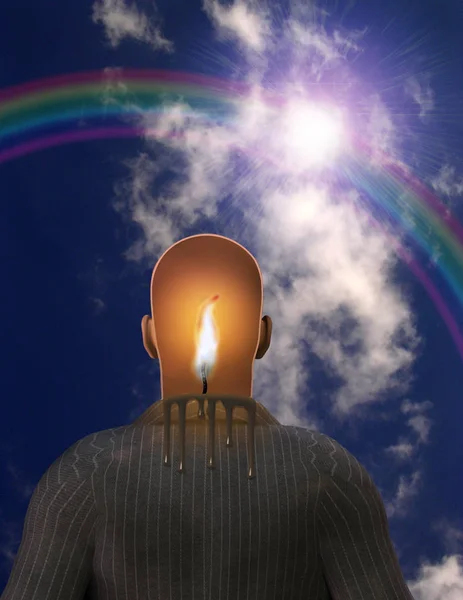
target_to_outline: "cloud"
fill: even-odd
[[[0,510],[0,564],[10,571],[18,549],[21,540],[22,530],[21,525],[6,518]],[[28,503],[34,490],[35,485],[31,483],[19,467],[9,460],[5,461],[5,469],[8,475],[8,482],[10,489],[16,498],[16,503],[20,506],[25,503]],[[2,448],[2,453],[6,456],[12,452],[17,450],[17,447],[6,447]]]
[[[261,5],[258,10],[254,3],[245,2],[244,0],[236,0],[230,5],[226,6],[222,4],[217,0],[204,0],[204,7],[205,11],[222,34],[236,41],[237,40],[244,46],[253,50],[260,51],[264,50],[266,38],[269,32],[269,27]]]
[[[357,31],[351,31],[348,36],[343,34],[335,30],[331,36],[321,25],[314,23],[301,22],[292,18],[288,23],[286,36],[290,38],[296,49],[296,54],[301,57],[304,56],[304,61],[308,64],[312,74],[318,78],[326,69],[332,68],[338,63],[342,63],[350,53],[357,54],[361,52],[361,48],[357,42],[364,33]]]
[[[398,443],[387,448],[386,447],[386,452],[391,454],[399,460],[403,461],[411,458],[415,452],[415,447],[409,442],[402,438]]]
[[[92,304],[93,310],[94,315],[99,315],[103,313],[106,309],[106,305],[104,301],[99,298],[94,297],[90,297],[88,301]]]
[[[140,260],[147,256],[154,257],[181,237],[183,229],[193,226],[198,219],[203,218],[213,219],[217,214],[216,200],[220,185],[224,186],[226,179],[228,148],[226,131],[213,131],[200,125],[185,125],[182,111],[184,107],[180,104],[168,108],[162,117],[157,122],[157,132],[166,137],[164,144],[164,154],[154,161],[147,152],[142,153],[136,158],[125,163],[130,176],[116,186],[116,209],[123,214],[128,210],[132,220],[139,225],[143,233],[142,237],[129,249],[126,255],[130,260]],[[153,194],[159,178],[170,170],[172,182],[157,194]],[[180,129],[185,133],[182,137],[169,139],[167,134]],[[150,123],[145,121],[148,133]],[[149,133],[146,141],[150,144]],[[193,161],[187,158],[194,157]]]
[[[230,4],[225,4],[218,0],[203,0],[203,7],[221,37],[236,42],[254,69],[244,74],[253,81],[265,79],[265,71],[280,60],[282,55],[287,54],[289,48],[293,59],[285,62],[284,69],[301,68],[307,76],[311,76],[319,80],[323,71],[339,66],[348,56],[360,53],[362,50],[358,43],[365,31],[351,31],[347,34],[336,30],[330,35],[318,21],[327,14],[313,3],[292,3],[289,17],[283,18],[280,12],[272,15],[271,4],[263,0],[235,0]],[[344,80],[339,71],[336,76],[340,84]],[[277,21],[278,28],[274,27]]]
[[[461,526],[461,522],[457,524],[446,518],[441,519],[433,525],[433,529],[439,536],[442,541],[445,551],[449,554],[461,554],[463,547],[463,530]]]
[[[427,443],[431,425],[431,420],[423,415],[417,415],[410,418],[408,423],[413,430],[417,433],[419,442],[422,443]]]
[[[139,121],[146,129],[146,150],[125,164],[129,175],[116,185],[116,210],[139,227],[139,237],[127,252],[127,259],[154,262],[159,254],[201,222],[203,232],[209,223],[214,232],[229,236],[253,250],[264,273],[265,310],[274,320],[273,342],[264,360],[256,362],[254,392],[284,423],[306,423],[312,373],[322,370],[335,386],[328,402],[340,417],[358,408],[382,400],[387,394],[406,390],[407,373],[413,363],[418,339],[410,306],[393,280],[397,259],[389,239],[371,224],[354,186],[335,187],[330,176],[322,170],[307,171],[303,150],[287,142],[283,125],[287,108],[268,104],[260,86],[255,84],[245,98],[234,99],[234,118],[221,123],[194,117],[184,98],[170,99],[160,115],[141,115]],[[346,80],[345,58],[350,51],[358,51],[359,37],[328,33],[320,26],[291,18],[284,24],[281,45],[288,44],[288,61],[298,65],[308,57],[320,57],[313,72],[307,71],[304,82],[320,81],[327,63],[330,76],[339,69]],[[266,8],[262,20],[253,3],[236,2],[227,9],[209,1],[206,8],[216,26],[224,19],[227,27],[257,47],[260,34],[270,22]],[[363,97],[363,117],[359,126],[376,149],[394,150],[395,131],[392,117],[378,96]],[[296,71],[286,82],[279,87],[301,102],[301,84]],[[249,65],[249,81],[261,81],[268,75],[265,64],[258,61]],[[414,419],[413,425],[425,437],[426,420]],[[276,47],[266,41],[271,53]],[[279,38],[274,31],[269,39]]]
[[[401,412],[404,414],[418,414],[430,409],[433,405],[430,401],[420,402],[412,402],[408,399],[405,399],[401,406]]]
[[[435,105],[434,100],[435,96],[428,79],[419,79],[416,77],[411,77],[405,81],[405,93],[412,98],[412,99],[418,106],[420,111],[419,114],[420,118],[424,118],[433,110]]]
[[[418,470],[407,476],[405,475],[400,476],[398,486],[396,492],[392,501],[386,502],[386,510],[389,518],[394,517],[403,517],[406,513],[411,501],[419,492],[422,482],[422,472]]]
[[[8,461],[6,465],[6,470],[10,476],[14,487],[17,493],[25,500],[29,500],[31,496],[35,486],[28,481],[27,481],[26,477],[19,467]]]
[[[102,258],[96,258],[95,262],[88,268],[77,276],[80,282],[84,285],[88,300],[89,306],[95,316],[99,316],[106,310],[107,306],[105,299],[109,285],[120,275],[119,271],[117,274],[112,273],[108,266]]]
[[[413,403],[406,399],[401,406],[402,414],[409,416],[406,423],[411,431],[411,437],[401,436],[397,443],[385,449],[386,452],[392,455],[397,459],[403,462],[415,456],[418,446],[429,443],[429,435],[432,425],[432,420],[423,414],[433,406],[431,402],[427,401],[419,403]]]
[[[139,240],[133,244],[126,252],[126,257],[130,260],[141,260],[147,255],[156,255],[160,248],[168,247],[179,236],[179,229],[169,215],[162,214],[162,206],[157,205],[152,195],[152,189],[156,176],[160,174],[158,167],[146,153],[142,153],[136,158],[126,161],[125,165],[129,172],[129,177],[119,182],[116,188],[116,199],[114,206],[117,211],[124,215],[128,215],[131,220],[140,227],[142,234]]]
[[[424,444],[428,442],[429,434],[433,422],[427,417],[423,413],[432,408],[432,404],[429,400],[421,403],[413,403],[406,399],[402,404],[401,409],[402,413],[410,416],[407,423],[417,436],[417,443]]]
[[[460,600],[463,596],[463,567],[462,556],[457,555],[443,557],[440,563],[434,564],[425,563],[421,567],[418,576],[415,580],[408,583],[411,592],[415,600]]]
[[[366,127],[365,134],[370,141],[373,151],[373,157],[376,157],[377,153],[385,153],[389,152],[395,147],[396,141],[396,132],[391,114],[378,94],[374,94],[369,98],[364,101],[367,110],[366,119]]]
[[[463,196],[463,177],[456,174],[456,170],[455,167],[448,165],[443,165],[440,169],[437,176],[432,179],[430,183],[436,192],[450,198]]]
[[[335,409],[343,415],[359,405],[374,402],[378,394],[394,384],[394,374],[411,361],[412,355],[409,350],[394,342],[394,334],[411,326],[407,310],[400,297],[388,282],[387,273],[390,269],[392,257],[383,238],[370,230],[366,221],[352,211],[347,200],[320,186],[302,185],[291,192],[276,192],[267,196],[265,218],[260,221],[258,235],[261,267],[267,275],[267,310],[275,316],[275,328],[286,342],[277,354],[272,354],[260,367],[262,384],[271,374],[284,369],[284,364],[299,374],[300,385],[289,388],[285,396],[301,396],[307,370],[303,361],[308,348],[342,383],[335,399]],[[286,274],[290,274],[291,286],[283,291],[278,282]]]
[[[93,22],[102,24],[104,28],[106,36],[113,47],[117,47],[124,38],[131,38],[151,45],[153,49],[167,52],[171,52],[173,48],[173,44],[163,36],[159,23],[152,23],[145,14],[138,9],[134,3],[130,3],[126,0],[96,0],[93,6]]]
[[[392,500],[387,503],[387,511],[390,518],[403,518],[407,513],[411,499],[417,495],[420,489],[422,481],[422,462],[419,450],[420,446],[429,443],[429,435],[432,424],[432,420],[423,414],[434,406],[430,401],[412,403],[408,398],[401,404],[401,413],[407,416],[406,423],[411,433],[407,436],[400,436],[397,442],[385,449],[386,453],[403,463],[413,461],[416,471],[408,476],[400,476],[396,492]]]
[[[1,559],[0,563],[6,570],[10,571],[16,556],[21,540],[21,527],[16,523],[7,521],[0,515],[1,532],[0,543],[0,555]]]

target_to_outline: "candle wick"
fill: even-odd
[[[206,375],[206,365],[203,363],[201,366],[201,375],[203,386],[202,394],[206,394],[207,392],[208,387]]]

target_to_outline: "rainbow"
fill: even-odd
[[[133,117],[138,117],[142,114],[159,113],[171,99],[186,99],[193,116],[203,115],[207,119],[217,121],[231,115],[236,101],[246,90],[246,86],[197,75],[181,75],[177,73],[157,71],[114,71],[110,70],[54,77],[28,83],[0,91],[0,146],[8,146],[1,151],[0,163],[17,158],[31,152],[63,144],[92,139],[123,137],[138,137],[141,129],[133,126]],[[25,136],[30,139],[32,133],[36,139],[33,145],[21,139]],[[66,127],[66,133],[49,133],[61,126]],[[123,127],[119,126],[121,119],[125,122]],[[116,119],[119,127],[113,126]]]
[[[181,99],[188,105],[192,117],[205,119],[211,122],[224,122],[232,119],[236,109],[250,91],[248,84],[193,74],[154,70],[113,70],[79,73],[44,79],[0,90],[0,165],[34,152],[61,145],[100,139],[117,139],[146,136],[146,128],[135,126],[133,118],[143,113],[159,113],[167,103]],[[434,264],[433,271],[443,276],[461,308],[463,304],[463,228],[436,195],[431,192],[404,164],[385,155],[380,158],[375,168],[368,159],[371,150],[363,140],[357,140],[355,153],[340,167],[340,171],[353,183],[362,196],[366,213],[375,212],[377,225],[384,230],[384,225],[400,230],[405,237],[429,256]],[[404,245],[395,245],[395,249],[423,286],[447,326],[459,353],[463,360],[463,337],[454,314],[427,271]],[[280,102],[274,94],[265,93],[268,102]],[[148,134],[154,137],[160,133],[152,129]]]

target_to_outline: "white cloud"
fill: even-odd
[[[413,101],[417,104],[420,110],[419,115],[423,119],[428,113],[432,111],[434,107],[434,93],[428,80],[421,80],[416,77],[410,77],[405,84],[405,93],[411,97]]]
[[[407,424],[411,431],[411,437],[407,437],[401,436],[396,444],[386,448],[386,452],[392,455],[400,461],[404,461],[415,456],[418,446],[429,443],[429,435],[432,425],[431,419],[423,414],[433,406],[431,402],[427,401],[419,403],[413,403],[406,399],[401,406],[401,411],[404,415],[408,415]]]
[[[102,314],[105,310],[106,309],[106,305],[104,301],[99,298],[95,297],[92,297],[88,299],[92,305],[94,315],[98,315]]]
[[[372,157],[373,162],[376,162],[377,156],[381,153],[393,154],[397,141],[397,134],[391,114],[379,95],[375,94],[361,101],[367,114],[363,115],[365,122],[365,138],[371,141]]]
[[[445,165],[440,168],[437,176],[431,179],[431,185],[438,194],[441,194],[447,197],[458,197],[463,196],[463,176],[457,175],[455,167],[449,165]]]
[[[310,22],[301,22],[295,19],[291,19],[288,24],[286,34],[294,45],[296,55],[303,60],[313,76],[318,79],[325,70],[333,68],[338,64],[346,60],[348,54],[357,54],[361,52],[361,48],[357,43],[363,32],[350,32],[349,36],[344,35],[335,30],[331,36],[321,25]]]
[[[20,495],[23,500],[29,500],[35,486],[28,482],[25,475],[22,472],[19,467],[10,462],[6,463],[6,469],[10,476],[14,487],[16,492]]]
[[[399,460],[403,461],[409,459],[414,455],[415,451],[415,447],[409,442],[405,439],[401,437],[401,440],[396,444],[386,448],[386,452],[392,455]]]
[[[147,255],[156,255],[163,248],[167,248],[179,235],[179,228],[175,225],[171,216],[163,213],[163,202],[155,202],[152,192],[154,182],[159,173],[158,166],[146,153],[142,153],[136,158],[125,163],[131,174],[125,181],[121,181],[116,187],[116,194],[118,199],[115,204],[116,210],[122,212],[128,211],[133,222],[139,225],[142,231],[142,236],[127,252],[127,258],[134,260],[140,260]]]
[[[16,555],[21,539],[21,527],[18,523],[5,518],[0,509],[0,563],[2,563],[10,570]],[[14,497],[16,504],[28,503],[36,485],[30,482],[27,477],[18,466],[7,460],[5,464],[6,471],[9,476],[9,481],[6,482]],[[3,448],[7,454],[13,450],[16,452],[17,448]]]
[[[102,24],[104,28],[106,36],[113,47],[117,47],[123,38],[130,38],[150,44],[154,49],[168,52],[172,51],[173,47],[172,43],[164,37],[160,28],[159,24],[152,23],[144,13],[138,9],[134,3],[131,3],[127,0],[96,0],[93,6],[93,22]]]
[[[18,524],[10,521],[6,521],[0,514],[1,533],[2,532],[0,539],[0,553],[1,563],[10,570],[16,557],[17,551],[21,541],[21,529]]]
[[[444,557],[440,563],[432,564],[426,563],[421,566],[418,576],[415,580],[408,583],[411,592],[415,600],[461,600],[463,597],[463,568],[462,557],[458,555]]]
[[[411,501],[420,491],[422,480],[422,462],[418,447],[429,442],[429,434],[432,423],[430,419],[423,414],[433,406],[431,402],[427,401],[415,404],[406,399],[401,405],[401,412],[408,416],[407,424],[411,431],[410,436],[401,436],[397,443],[385,449],[386,453],[403,463],[413,461],[415,472],[408,476],[400,475],[396,493],[392,500],[386,503],[387,513],[390,518],[403,518],[407,515],[411,505]]]
[[[222,4],[219,0],[204,0],[204,9],[221,33],[232,39],[237,40],[243,45],[248,48],[256,51],[260,51],[264,50],[266,40],[269,30],[265,15],[262,9],[262,4],[258,7],[253,3],[242,0],[235,0],[232,4],[227,6]]]
[[[408,419],[408,423],[413,430],[417,433],[419,442],[423,443],[427,443],[431,425],[431,420],[423,415],[417,415]]]
[[[422,445],[429,443],[429,434],[433,422],[423,414],[434,406],[430,401],[420,402],[412,402],[406,398],[401,405],[401,413],[407,416],[407,425],[410,431],[409,436],[400,436],[397,443],[385,449],[386,453],[403,463],[413,461],[415,472],[408,476],[401,475],[394,498],[386,504],[389,518],[403,518],[407,514],[411,504],[411,499],[417,495],[420,490],[422,481],[422,462],[419,450]]]
[[[418,402],[412,402],[408,399],[405,399],[401,406],[401,412],[404,414],[419,414],[424,412],[427,410],[431,409],[433,405],[430,401]]]
[[[399,479],[399,483],[396,492],[392,501],[386,502],[386,509],[389,517],[403,517],[406,513],[411,501],[418,493],[422,483],[422,474],[420,471],[416,471],[408,476],[402,475]]]
[[[344,414],[357,405],[375,401],[378,394],[393,384],[394,374],[413,359],[410,351],[393,343],[393,333],[410,328],[409,316],[400,296],[388,283],[387,273],[391,267],[391,256],[386,241],[368,228],[368,224],[350,208],[346,198],[334,197],[327,188],[311,185],[302,185],[291,192],[284,190],[266,196],[265,216],[259,224],[260,264],[267,276],[267,311],[275,316],[275,332],[281,331],[299,358],[296,363],[293,357],[287,358],[287,347],[282,348],[273,362],[270,357],[260,366],[262,386],[272,372],[284,370],[281,362],[293,364],[302,386],[280,389],[287,397],[300,396],[307,371],[302,363],[306,350],[301,346],[305,340],[310,348],[343,382],[336,399],[336,409]],[[282,291],[278,284],[278,278],[290,273],[293,280],[292,288]]]
[[[338,66],[350,55],[356,54],[362,51],[358,43],[365,31],[350,31],[348,35],[336,30],[330,35],[318,21],[325,12],[313,3],[292,3],[290,15],[285,19],[279,13],[276,17],[280,27],[277,33],[272,27],[275,17],[271,10],[271,4],[263,0],[235,0],[231,3],[224,4],[219,0],[203,0],[203,6],[221,37],[238,42],[239,46],[255,69],[245,74],[254,81],[261,81],[265,76],[265,69],[281,59],[282,51],[286,53],[289,47],[292,55],[291,62],[285,61],[284,70],[290,70],[294,67],[303,67],[304,73],[319,80],[323,71]],[[344,80],[339,72],[337,78],[339,83]]]
[[[433,529],[435,532],[439,534],[445,549],[448,554],[459,554],[463,549],[463,530],[460,522],[459,524],[452,522],[445,518],[443,518],[434,524]]]
[[[408,420],[407,423],[417,436],[417,442],[420,444],[426,444],[429,440],[429,435],[432,424],[432,420],[422,414],[433,407],[432,403],[429,400],[421,403],[412,403],[408,400],[405,400],[401,407],[402,414],[411,415]]]

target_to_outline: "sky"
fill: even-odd
[[[66,448],[90,433],[130,423],[160,396],[159,369],[142,348],[140,320],[149,310],[150,271],[163,251],[181,238],[199,233],[222,234],[242,244],[256,256],[264,276],[264,312],[273,318],[273,342],[265,358],[256,364],[253,393],[282,423],[310,427],[337,439],[367,467],[383,496],[398,558],[415,600],[457,600],[463,598],[462,435],[463,341],[463,6],[459,0],[260,1],[138,0],[52,1],[11,0],[3,3],[0,25],[0,251],[4,285],[0,300],[2,408],[0,427],[0,591],[5,587],[19,543],[28,501],[42,474]],[[79,86],[92,81],[90,71],[100,83],[85,94]],[[62,76],[65,93],[59,97],[56,78]]]

